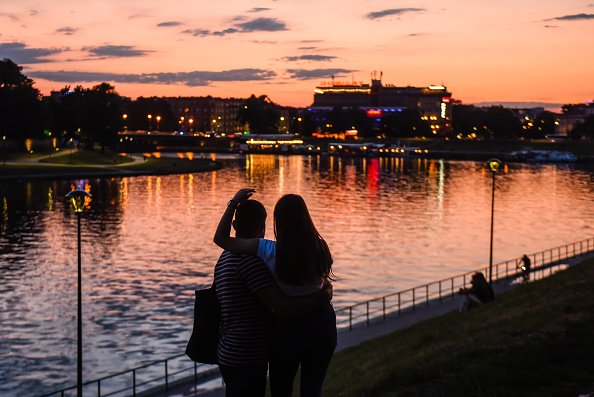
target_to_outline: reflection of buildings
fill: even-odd
[[[407,109],[417,111],[423,120],[428,120],[442,127],[448,127],[451,116],[451,94],[444,85],[433,85],[426,87],[400,87],[388,84],[384,85],[381,80],[381,73],[379,80],[374,73],[370,84],[361,82],[338,82],[334,81],[323,83],[315,88],[314,103],[308,110],[316,116],[319,120],[336,107],[349,108],[358,108],[366,111],[368,117],[380,120],[387,115]]]
[[[186,132],[204,132],[227,133],[236,133],[244,131],[244,126],[238,121],[238,113],[240,108],[244,105],[245,99],[235,98],[219,98],[209,96],[205,97],[169,97],[163,98],[170,104],[173,113],[179,124],[179,130]]]

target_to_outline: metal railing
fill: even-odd
[[[84,383],[83,388],[85,396],[109,397],[114,396],[139,396],[150,390],[155,390],[160,387],[167,391],[174,384],[185,381],[193,376],[195,383],[213,376],[218,372],[216,366],[192,363],[184,353]],[[342,331],[349,331],[359,325],[369,326],[372,322],[383,321],[389,316],[393,316],[441,301],[456,296],[459,288],[466,287],[473,273],[479,271],[488,272],[488,267],[375,298],[346,307],[337,309],[337,327]],[[552,275],[554,267],[564,267],[563,260],[590,252],[594,250],[594,237],[529,255],[532,262],[532,279],[546,277],[546,269]],[[522,276],[517,266],[521,258],[517,258],[493,265],[493,281]],[[76,395],[76,386],[72,386],[40,397],[69,397]]]
[[[428,306],[433,303],[454,298],[460,289],[467,287],[473,273],[482,272],[488,279],[488,267],[487,267],[448,278],[378,297],[346,307],[335,309],[337,316],[337,326],[339,330],[350,331],[356,326],[362,325],[369,326],[371,322],[385,321],[388,316],[399,316],[406,312],[413,311],[423,306]],[[563,267],[562,261],[594,250],[594,237],[576,242],[542,251],[528,255],[532,263],[531,273],[535,277],[545,277],[547,268],[552,275],[553,267]],[[493,281],[512,278],[521,276],[522,270],[517,267],[522,258],[517,258],[501,262],[493,265]]]
[[[177,384],[192,377],[196,383],[202,380],[206,380],[218,374],[218,367],[212,365],[200,364],[190,361],[184,353],[175,356],[153,362],[94,380],[83,383],[83,395],[88,396],[106,397],[117,396],[125,397],[130,396],[140,396],[148,391],[153,391],[160,388],[166,391]],[[42,397],[70,397],[76,396],[76,386],[73,386],[41,396]]]

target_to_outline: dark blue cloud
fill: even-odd
[[[49,56],[61,53],[68,50],[67,49],[53,48],[28,48],[25,43],[15,42],[9,42],[7,43],[0,43],[0,58],[8,58],[19,64],[28,64],[52,62],[54,61],[46,58]]]
[[[288,30],[285,23],[274,18],[257,18],[255,19],[237,23],[226,29],[219,31],[212,31],[204,29],[188,29],[183,31],[182,33],[189,34],[196,36],[222,36],[237,33],[248,33],[261,31],[264,32],[272,32]],[[236,16],[235,21],[242,21],[246,18]]]
[[[325,69],[315,69],[311,70],[301,69],[287,69],[287,71],[290,75],[290,77],[295,79],[302,80],[306,80],[324,78],[329,78],[332,76],[339,76],[343,74],[352,73],[353,70],[334,68],[327,68]]]
[[[287,30],[285,23],[274,18],[257,18],[253,20],[241,23],[235,26],[244,32],[249,32],[260,31],[273,32]]]
[[[14,15],[16,14],[8,13],[0,13],[0,16],[6,17],[7,18],[14,22],[18,22],[19,20],[18,16]]]
[[[336,56],[318,55],[303,55],[299,56],[288,56],[284,58],[283,59],[287,61],[316,61],[321,62],[326,61],[330,61],[337,58]]]
[[[206,71],[200,71],[168,73],[125,74],[94,72],[64,71],[43,71],[29,72],[28,75],[35,78],[45,79],[51,81],[75,84],[75,83],[92,82],[103,82],[153,84],[182,84],[188,86],[208,86],[210,83],[220,81],[260,81],[269,80],[276,77],[276,73],[270,70],[256,69],[245,68],[247,69],[236,69],[218,72]]]
[[[78,31],[79,29],[71,27],[63,27],[56,30],[56,33],[61,33],[67,35],[72,35]]]
[[[135,57],[144,56],[148,55],[151,51],[141,50],[137,49],[132,46],[124,45],[102,45],[104,46],[88,47],[84,47],[83,50],[88,51],[91,55],[99,57]]]
[[[421,13],[427,10],[423,8],[397,8],[395,9],[387,9],[379,11],[368,13],[367,16],[368,19],[378,19],[389,16],[396,15],[400,15],[408,13]]]
[[[549,20],[570,21],[585,20],[589,20],[594,19],[594,14],[591,14],[582,13],[578,14],[568,15],[557,17],[549,19]]]
[[[260,7],[255,7],[251,9],[247,12],[253,13],[257,13],[266,11],[271,10],[270,8]]]
[[[183,23],[178,21],[165,21],[167,22],[162,22],[158,24],[157,23],[157,27],[175,27],[183,25]]]

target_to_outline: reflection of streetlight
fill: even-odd
[[[147,115],[148,121],[149,131],[153,130],[152,129],[152,115],[150,114]]]
[[[83,190],[77,189],[69,192],[66,197],[70,202],[73,209],[77,216],[78,255],[78,299],[77,322],[77,397],[82,397],[82,278],[81,255],[81,217],[83,210],[90,200],[91,194]]]
[[[157,117],[156,115],[157,127],[157,131],[159,131],[159,125],[161,118],[162,117],[158,115]]]
[[[492,284],[492,269],[493,263],[492,259],[493,255],[493,241],[494,219],[494,210],[495,188],[495,176],[499,169],[502,163],[500,160],[494,158],[487,161],[488,168],[492,173],[492,191],[491,214],[490,237],[489,264],[489,283]]]

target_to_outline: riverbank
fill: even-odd
[[[329,369],[324,394],[330,396],[412,396],[421,395],[444,396],[508,396],[593,395],[594,389],[594,344],[590,338],[594,333],[594,290],[590,287],[594,281],[594,260],[592,259],[546,279],[520,287],[498,297],[495,302],[464,314],[453,312],[349,349],[336,355]]]
[[[107,177],[175,174],[211,171],[221,169],[221,163],[207,158],[190,159],[186,158],[162,158],[138,156],[129,156],[112,153],[103,154],[92,151],[74,151],[58,155],[48,156],[31,155],[13,156],[0,166],[0,180],[62,179],[79,178]]]

